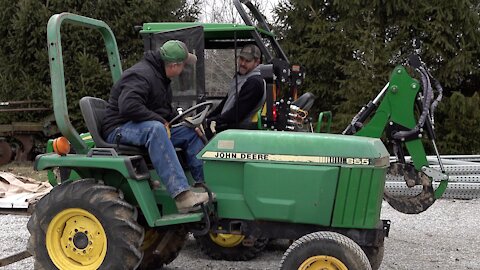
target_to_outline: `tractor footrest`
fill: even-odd
[[[202,213],[188,213],[186,214],[177,214],[165,215],[155,221],[155,226],[163,226],[189,223],[198,222],[202,220],[204,214]]]

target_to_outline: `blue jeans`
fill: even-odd
[[[190,189],[187,179],[176,154],[175,147],[181,148],[186,154],[186,161],[193,178],[197,182],[204,182],[203,167],[203,162],[197,159],[196,154],[205,146],[193,129],[183,126],[176,127],[171,129],[171,137],[169,141],[165,126],[160,121],[151,121],[137,122],[129,121],[111,132],[106,139],[109,143],[115,143],[139,146],[144,146],[148,151],[152,163],[167,191],[173,198],[182,192]],[[121,137],[116,135],[121,133]]]

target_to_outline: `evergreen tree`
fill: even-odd
[[[437,134],[441,134],[437,141],[440,149],[448,149],[448,154],[480,154],[480,141],[477,139],[480,138],[480,93],[476,92],[472,97],[466,97],[459,92],[454,92],[451,96],[446,98],[442,107],[440,107],[436,119],[444,119],[436,125],[437,129]]]
[[[3,37],[0,41],[0,101],[15,100],[24,100],[45,101],[43,106],[51,108],[51,97],[50,80],[46,34],[48,18],[55,13],[69,12],[105,21],[112,28],[117,40],[123,68],[127,68],[140,59],[143,54],[143,40],[133,28],[146,22],[163,21],[193,21],[198,13],[198,1],[194,1],[192,6],[185,0],[164,0],[160,1],[148,0],[141,1],[125,0],[121,1],[107,0],[88,0],[84,1],[70,0],[20,0],[11,2],[5,1],[0,1],[0,33]],[[65,23],[61,30],[69,113],[73,123],[83,125],[77,101],[82,97],[87,95],[107,98],[112,82],[108,66],[108,61],[102,38],[98,31],[71,25]],[[0,120],[4,123],[15,121],[39,121],[47,112],[37,113],[4,114],[0,116]]]
[[[397,1],[377,1],[355,0],[348,1],[330,0],[292,0],[280,4],[276,9],[278,28],[284,46],[292,62],[300,62],[306,66],[308,76],[304,90],[317,94],[316,108],[320,110],[333,110],[336,124],[334,127],[338,133],[362,106],[375,97],[386,82],[395,65],[403,64],[410,54],[418,53],[434,75],[443,85],[447,95],[456,92],[468,97],[480,91],[480,37],[479,0],[439,1],[413,1],[409,0]],[[439,129],[439,141],[446,140],[445,147],[450,147],[462,131],[458,129],[451,130]],[[439,126],[450,121],[451,114],[443,114],[436,118]],[[451,102],[458,102],[460,98],[446,98],[441,106],[452,107]],[[456,150],[448,148],[441,151],[448,153]],[[464,138],[474,140],[473,133]],[[471,104],[467,100],[461,104]],[[480,152],[480,146],[474,150]],[[480,129],[478,125],[472,129]],[[478,113],[475,118],[480,118]]]

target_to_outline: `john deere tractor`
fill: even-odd
[[[365,136],[300,132],[277,132],[269,130],[227,130],[216,135],[196,157],[204,161],[205,190],[217,194],[196,213],[180,214],[154,171],[144,150],[128,145],[107,144],[99,134],[106,101],[93,97],[83,97],[79,102],[90,135],[81,135],[69,120],[62,55],[60,28],[65,22],[99,30],[104,40],[113,82],[119,80],[122,70],[115,38],[110,28],[102,21],[68,13],[51,16],[48,25],[48,43],[54,111],[57,124],[63,136],[52,142],[54,152],[37,156],[34,168],[38,170],[60,169],[62,176],[49,178],[55,188],[39,201],[28,223],[30,238],[27,250],[35,257],[35,269],[153,269],[172,262],[178,255],[186,240],[188,232],[193,232],[207,254],[213,257],[231,259],[249,259],[257,255],[270,239],[295,239],[280,261],[280,269],[378,269],[383,258],[384,238],[389,235],[390,221],[380,219],[386,173],[390,166],[390,155],[379,135]],[[260,46],[266,61],[266,80],[272,80],[271,89],[275,90],[275,80],[290,80],[292,89],[302,76],[288,71],[301,69],[291,66],[278,45],[265,46],[265,39],[276,42],[268,28],[250,25],[148,23],[141,29],[146,49],[156,49],[166,40],[174,38],[183,40],[200,60],[176,84],[179,90],[176,102],[195,106],[183,112],[176,120],[177,124],[200,127],[212,103],[205,100],[204,51],[210,49],[235,48],[243,43],[254,42]],[[393,72],[389,83],[383,91],[382,98],[388,98],[391,108],[397,105],[411,111],[415,129],[414,104],[421,88],[430,86],[428,82],[420,83],[411,77],[405,68],[399,66]],[[426,164],[418,167],[426,176],[408,171],[413,186],[431,184],[433,173]],[[278,129],[281,121],[267,116],[267,129]],[[352,122],[356,132],[372,113],[374,109],[360,121]],[[292,100],[284,99],[287,112],[297,99],[291,94]],[[245,5],[255,12],[250,2],[235,0],[237,6]],[[396,119],[387,114],[382,119],[386,123],[395,123]],[[271,103],[267,100],[267,107],[275,104],[275,91],[271,91]],[[408,132],[412,123],[409,119],[401,128]],[[183,121],[184,117],[194,114],[189,121]],[[422,211],[432,204],[424,204]]]

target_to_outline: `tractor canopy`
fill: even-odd
[[[173,95],[173,102],[175,107],[187,108],[211,98],[218,98],[225,95],[228,86],[228,82],[235,73],[235,50],[240,48],[247,44],[256,44],[261,50],[266,62],[270,61],[272,57],[283,57],[264,44],[271,44],[276,39],[273,33],[257,27],[248,25],[221,23],[207,23],[189,22],[185,23],[169,22],[144,23],[140,32],[143,38],[145,51],[156,50],[168,40],[175,39],[183,41],[192,53],[196,55],[198,60],[194,67],[188,67],[179,77],[174,79],[172,83]],[[210,84],[206,85],[206,78],[209,79]],[[256,40],[255,36],[261,37]]]

